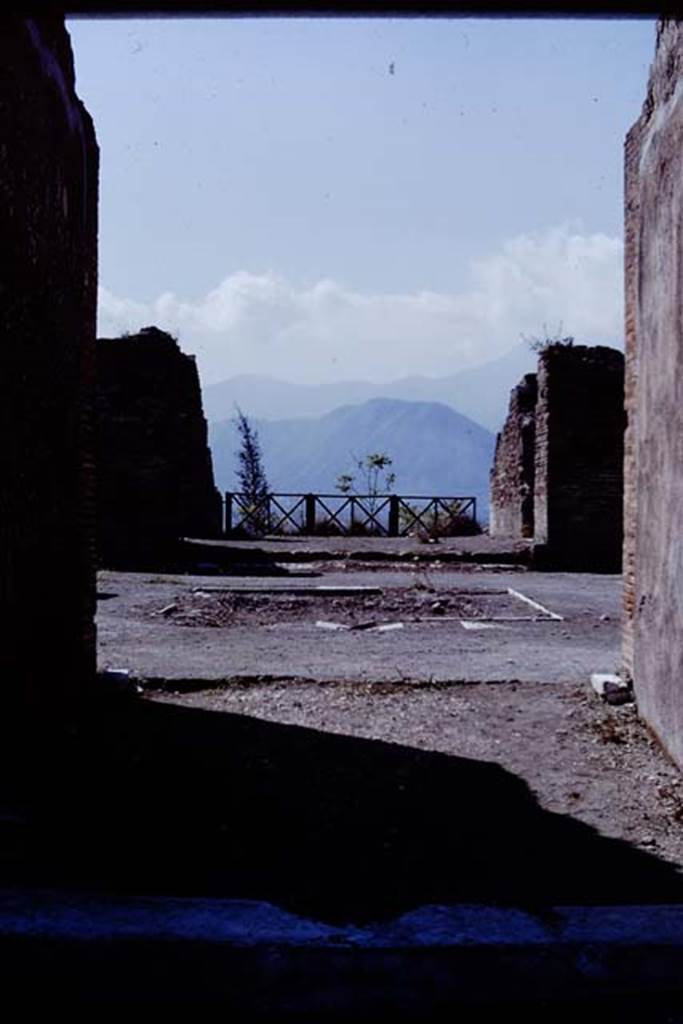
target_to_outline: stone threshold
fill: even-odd
[[[482,905],[422,906],[385,922],[337,925],[302,917],[265,902],[221,899],[114,896],[108,893],[17,889],[0,891],[0,961],[3,965],[5,995],[21,989],[24,999],[45,994],[106,1001],[195,999],[218,1001],[241,1012],[307,1015],[358,1013],[368,1009],[417,1016],[459,1007],[568,1002],[575,1006],[615,1001],[626,1006],[676,1001],[683,996],[683,905],[584,906],[533,908]]]

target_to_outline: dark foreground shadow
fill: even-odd
[[[683,898],[683,882],[672,866],[570,819],[542,811],[524,782],[496,765],[238,716],[119,698],[92,708],[76,726],[12,731],[3,744],[3,797],[24,827],[14,853],[4,856],[5,880],[26,884],[84,886],[124,892],[205,895],[266,900],[302,914],[339,922],[378,919],[425,903],[502,902],[541,910],[554,904],[676,902]]]
[[[133,545],[110,552],[100,565],[101,569],[129,572],[147,572],[228,576],[255,576],[282,577],[317,576],[321,573],[310,570],[291,570],[276,561],[276,555],[257,546],[251,548],[230,546],[195,540],[181,540],[163,545],[155,544],[151,541],[144,543],[144,538]]]

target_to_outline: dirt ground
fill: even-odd
[[[594,672],[614,672],[619,662],[620,581],[617,577],[532,572],[512,567],[430,565],[351,561],[292,564],[278,576],[253,574],[235,577],[107,572],[100,575],[98,616],[99,662],[102,669],[122,667],[143,678],[203,679],[207,682],[242,677],[272,676],[325,681],[519,681],[581,683]],[[387,632],[362,626],[398,626]],[[332,629],[329,625],[358,627],[354,630]]]
[[[493,685],[407,686],[388,684],[304,684],[272,682],[234,684],[192,693],[149,693],[149,699],[195,708],[251,716],[255,718],[350,736],[377,740],[461,758],[495,763],[526,782],[543,809],[583,821],[604,835],[626,841],[683,867],[683,779],[639,720],[634,705],[609,707],[585,686],[519,683]]]
[[[543,810],[577,822],[677,867],[683,867],[683,788],[680,775],[642,724],[633,705],[610,707],[593,694],[589,682],[592,671],[615,671],[619,660],[620,579],[614,577],[530,572],[522,567],[425,566],[358,561],[290,563],[282,576],[225,577],[104,573],[100,577],[99,631],[101,668],[126,667],[144,683],[144,701],[311,730],[317,734],[388,743],[404,751],[424,751],[473,764],[496,765],[525,784]],[[382,634],[376,627],[401,622],[403,629]],[[328,594],[316,591],[320,586],[338,588]]]

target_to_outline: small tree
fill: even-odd
[[[377,504],[377,499],[380,494],[390,493],[395,482],[396,476],[394,472],[388,470],[393,461],[387,453],[374,452],[361,458],[353,456],[357,471],[361,476],[361,491],[356,486],[356,475],[352,473],[342,473],[337,478],[336,487],[341,493],[346,495],[363,493],[368,496],[368,508],[374,514]]]
[[[240,437],[240,448],[238,452],[239,466],[237,473],[239,484],[245,507],[247,522],[253,531],[260,534],[267,532],[269,516],[268,498],[270,490],[263,465],[262,453],[257,432],[240,408],[236,406],[235,424]]]

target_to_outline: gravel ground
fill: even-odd
[[[153,700],[207,710],[227,712],[349,736],[386,741],[408,747],[494,763],[525,780],[543,808],[591,825],[603,835],[624,840],[678,865],[683,865],[683,784],[680,776],[638,718],[634,706],[608,707],[586,687],[526,683],[502,685],[400,686],[385,684],[303,684],[274,682],[234,685],[193,693],[150,693]]]
[[[315,563],[308,566],[318,577],[250,576],[228,580],[207,576],[101,572],[98,616],[99,668],[124,667],[140,677],[217,680],[242,676],[274,675],[315,680],[383,681],[387,680],[583,682],[594,672],[614,672],[619,662],[620,581],[619,577],[487,570],[476,567],[407,567],[385,562],[370,569],[363,565]],[[319,586],[369,586],[382,589],[382,596],[339,597],[280,594],[278,588]],[[404,622],[404,628],[390,633],[326,631],[315,625],[319,620],[350,624]],[[509,587],[563,618],[550,620],[531,606],[505,593]],[[257,588],[257,594],[215,595],[210,587],[227,586]],[[479,629],[465,629],[459,615],[471,618],[499,617],[503,621],[475,623]]]
[[[287,566],[291,577],[250,575],[227,580],[209,576],[102,572],[98,623],[101,667],[128,667],[145,682],[142,710],[167,714],[163,727],[183,734],[185,717],[216,735],[216,757],[228,749],[238,774],[246,764],[256,806],[267,799],[272,813],[299,823],[301,849],[324,847],[324,857],[343,859],[379,817],[388,833],[372,847],[378,863],[362,877],[346,879],[348,901],[356,888],[366,902],[387,870],[406,884],[401,858],[432,858],[435,883],[431,896],[424,875],[414,877],[420,898],[448,899],[471,891],[450,873],[448,850],[463,841],[456,821],[442,816],[441,801],[466,799],[473,830],[468,871],[481,880],[497,861],[489,846],[486,799],[497,806],[493,821],[528,813],[522,794],[528,791],[544,817],[538,845],[529,833],[516,837],[510,877],[524,875],[526,887],[543,870],[545,892],[582,893],[587,884],[601,900],[607,888],[621,902],[648,901],[660,882],[645,883],[649,863],[675,866],[659,890],[675,900],[683,852],[683,787],[679,773],[645,729],[633,706],[609,707],[589,690],[590,673],[615,670],[619,662],[621,582],[618,577],[461,567],[312,561]],[[393,633],[317,629],[318,619],[354,626],[402,620],[404,628]],[[305,589],[319,585],[373,587],[381,592],[350,597],[306,595]],[[393,781],[405,766],[410,775],[411,817],[401,810],[403,794]],[[507,591],[511,587],[560,617],[550,621],[530,606]],[[283,880],[282,893],[315,885],[303,868],[301,880]],[[437,772],[427,814],[421,772]],[[419,843],[419,827],[434,835],[423,851]],[[384,850],[396,850],[391,870],[382,866]],[[460,616],[491,629],[466,631]],[[570,839],[556,839],[557,822],[565,823]],[[324,880],[318,876],[316,900],[326,901]],[[243,593],[213,591],[214,587],[240,587]],[[358,814],[355,792],[364,789]],[[384,898],[395,883],[383,882]],[[243,863],[256,856],[252,845]],[[553,873],[552,862],[567,861]],[[319,814],[327,823],[320,834]]]

